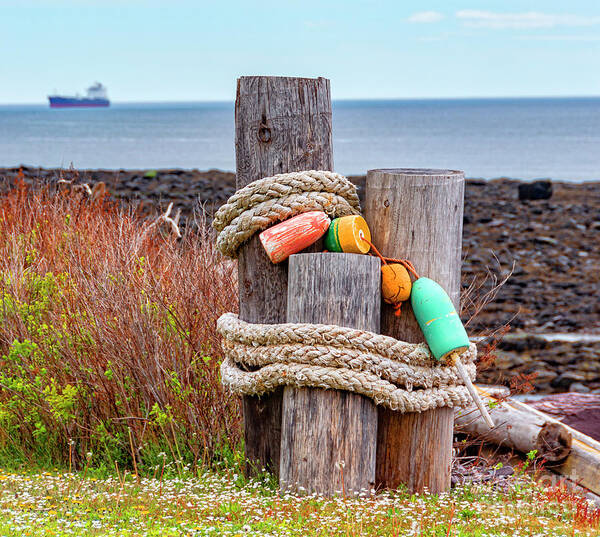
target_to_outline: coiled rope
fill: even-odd
[[[399,412],[421,412],[442,406],[455,407],[467,406],[471,399],[461,382],[455,367],[436,365],[426,344],[409,344],[384,335],[333,325],[291,323],[267,325],[246,323],[230,312],[218,319],[217,327],[224,340],[223,349],[226,357],[221,366],[222,383],[236,393],[247,395],[263,395],[282,385],[346,390],[372,398],[374,402]],[[476,347],[473,343],[462,357],[472,378],[475,374]]]
[[[360,205],[356,187],[345,177],[331,171],[306,171],[281,174],[255,181],[237,191],[216,213],[212,224],[218,233],[217,246],[222,254],[236,259],[239,247],[256,233],[261,231],[273,224],[302,213],[314,210],[322,210],[332,218],[356,214],[360,214]]]
[[[298,323],[272,324],[253,324],[242,321],[231,312],[219,317],[217,328],[223,339],[224,360],[221,365],[221,378],[223,385],[238,394],[258,396],[272,391],[281,386],[310,387],[351,391],[371,398],[375,403],[399,412],[420,412],[440,407],[463,407],[470,404],[471,399],[454,365],[436,363],[426,343],[411,344],[380,334],[333,325]],[[219,232],[217,243],[219,249],[225,256],[236,257],[240,246],[257,232],[272,224],[309,210],[322,210],[332,217],[359,214],[360,210],[356,187],[344,177],[336,173],[323,171],[307,171],[278,175],[256,181],[239,190],[216,213],[213,225]],[[475,377],[476,346],[472,344],[459,359],[463,361],[473,381]]]

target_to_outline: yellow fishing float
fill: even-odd
[[[325,248],[331,252],[338,252],[362,254],[366,254],[370,248],[371,233],[365,219],[359,215],[351,215],[334,219],[331,224],[325,237]]]

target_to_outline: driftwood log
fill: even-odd
[[[564,426],[549,422],[543,417],[537,415],[527,409],[521,409],[511,403],[501,403],[490,411],[496,425],[492,430],[487,426],[474,407],[456,411],[455,423],[460,429],[478,436],[497,445],[512,448],[525,454],[536,449],[538,455],[550,462],[563,461],[571,453],[572,437]]]
[[[526,453],[536,449],[538,456],[546,459],[548,468],[596,494],[600,494],[600,442],[597,441],[524,403],[512,400],[501,401],[483,388],[478,388],[480,394],[486,401],[497,403],[490,413],[497,426],[491,431],[474,407],[456,412],[455,424],[462,431],[479,436],[487,441]]]

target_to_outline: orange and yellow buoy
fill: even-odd
[[[408,270],[401,264],[397,263],[383,264],[381,268],[382,278],[382,296],[385,302],[394,306],[399,315],[401,303],[409,299],[411,294],[412,282]]]
[[[296,216],[282,222],[262,232],[259,236],[262,244],[270,260],[274,263],[280,263],[286,259],[291,255],[299,252],[311,245],[323,236],[330,226],[330,219],[324,212],[318,211],[311,211]]]
[[[351,215],[334,219],[331,224],[325,238],[325,248],[331,252],[337,252],[365,254],[369,251],[370,247],[371,234],[367,224],[363,217],[359,215]]]

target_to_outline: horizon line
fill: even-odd
[[[504,95],[482,96],[422,97],[382,97],[370,98],[366,97],[348,98],[336,98],[332,99],[332,103],[341,102],[379,102],[402,101],[447,101],[470,100],[490,100],[545,99],[591,99],[600,98],[600,94],[589,94],[587,95]],[[123,105],[130,104],[234,104],[235,100],[213,99],[205,100],[159,100],[121,101],[110,101],[111,104]],[[0,102],[0,106],[6,106],[47,105],[47,100],[42,101],[16,102]]]

